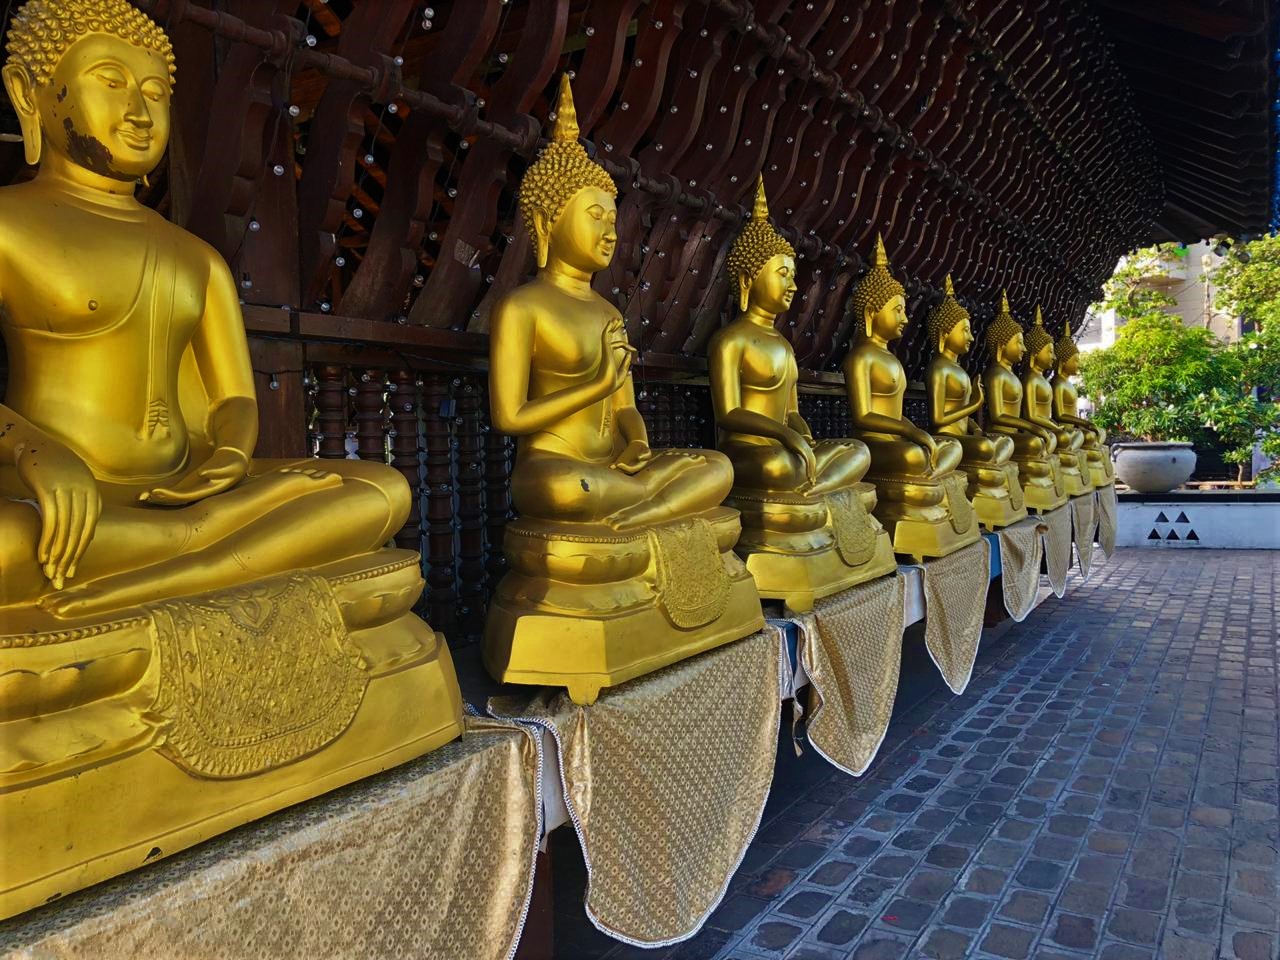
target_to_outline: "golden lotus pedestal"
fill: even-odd
[[[874,513],[890,534],[895,552],[918,560],[933,557],[942,557],[977,541],[982,536],[974,509],[966,494],[968,480],[959,470],[940,477],[903,479],[899,477],[867,475],[877,488],[878,500]]]
[[[592,704],[603,687],[614,686],[706,650],[759,631],[764,623],[755,582],[733,550],[742,529],[737,510],[721,507],[694,516],[624,533],[600,524],[563,524],[521,519],[506,525],[504,551],[511,567],[496,589],[486,622],[483,658],[490,675],[502,682],[566,687],[575,704]]]
[[[444,639],[409,611],[423,589],[416,552],[385,550],[367,556],[236,587],[122,611],[104,620],[57,620],[35,608],[7,609],[0,647],[0,810],[5,850],[0,863],[0,918],[7,917],[186,848],[251,820],[420,756],[461,734],[461,698]]]
[[[1009,526],[1027,518],[1027,506],[1024,493],[1018,478],[1018,467],[1010,462],[998,464],[962,461],[960,468],[968,479],[968,494],[980,524],[988,530],[994,530]]]
[[[752,576],[761,598],[783,600],[792,611],[805,612],[812,609],[814,602],[896,570],[896,563],[891,538],[870,512],[876,507],[876,489],[871,483],[857,482],[847,489],[820,496],[734,489],[725,504],[742,512],[742,533],[735,548]]]

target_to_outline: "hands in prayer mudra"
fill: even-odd
[[[155,848],[167,854],[256,817],[424,753],[461,732],[460,697],[444,641],[409,611],[423,587],[417,553],[382,548],[408,515],[410,490],[398,471],[377,463],[253,460],[258,424],[252,372],[234,279],[214,249],[134,200],[135,185],[159,164],[168,143],[174,58],[164,31],[124,0],[32,0],[14,14],[3,80],[21,123],[26,160],[40,167],[33,180],[0,190],[0,328],[8,349],[9,379],[0,414],[0,673],[7,727],[0,745],[0,817],[7,843],[0,867],[0,918],[141,864]]]
[[[709,348],[711,391],[721,450],[733,462],[734,486],[727,503],[742,512],[743,531],[736,548],[752,574],[762,597],[783,599],[792,610],[808,611],[815,601],[896,569],[888,534],[868,512],[876,503],[875,487],[861,480],[871,462],[865,444],[851,439],[815,441],[798,407],[798,369],[791,344],[774,327],[776,317],[789,309],[796,291],[795,249],[770,226],[762,177],[758,184],[753,213],[728,254],[727,269],[738,300],[739,316],[713,336]]]
[[[616,189],[607,172],[588,157],[580,142],[568,76],[561,83],[552,140],[524,175],[519,194],[520,214],[535,244],[537,277],[508,294],[496,307],[490,334],[490,406],[494,428],[519,437],[511,490],[520,519],[506,525],[504,551],[511,565],[495,593],[486,622],[484,660],[493,677],[508,682],[565,686],[576,703],[592,703],[601,689],[758,630],[764,623],[754,582],[733,550],[741,529],[737,511],[721,506],[733,483],[733,469],[724,454],[705,450],[650,450],[645,424],[636,406],[630,367],[634,354],[616,307],[591,289],[592,276],[610,264],[616,245]]]

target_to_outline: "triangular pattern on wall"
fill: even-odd
[[[1154,522],[1159,523],[1168,523],[1169,521],[1165,513],[1162,510],[1157,516]]]
[[[1148,535],[1146,539],[1151,540],[1161,540],[1160,534],[1153,528]]]
[[[1190,523],[1190,522],[1185,513],[1180,511],[1178,516],[1174,522],[1177,523]]]
[[[1200,539],[1194,529],[1193,529],[1188,532],[1185,539],[1188,541],[1192,541],[1199,542]]]
[[[1166,542],[1171,541],[1177,541],[1181,540],[1176,531],[1170,530],[1166,538]]]

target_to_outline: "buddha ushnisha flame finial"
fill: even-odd
[[[1010,340],[1017,334],[1022,332],[1022,327],[1012,316],[1006,291],[1002,289],[1000,305],[995,317],[988,329],[986,335],[986,343],[993,356]]]
[[[871,267],[855,286],[851,296],[851,307],[855,319],[865,325],[868,317],[878,312],[895,296],[905,297],[905,290],[902,284],[891,275],[886,249],[881,235],[877,232]]]
[[[1030,329],[1026,332],[1025,339],[1028,357],[1035,357],[1044,347],[1053,345],[1053,338],[1044,325],[1041,308],[1038,304],[1035,309],[1033,323]]]
[[[944,299],[929,311],[927,318],[930,341],[936,351],[941,340],[961,321],[970,317],[969,313],[956,301],[951,275],[947,274],[944,283]]]
[[[595,186],[613,197],[617,197],[617,187],[605,169],[590,158],[578,140],[579,130],[569,77],[566,72],[561,79],[551,139],[538,158],[525,172],[518,194],[518,204],[522,218],[531,236],[538,237],[535,218],[544,217],[548,232],[578,190]],[[536,250],[539,268],[545,266],[547,252],[544,244],[539,243]]]
[[[739,275],[752,280],[769,260],[778,255],[795,257],[796,253],[792,245],[775,230],[769,221],[769,213],[763,180],[763,176],[759,176],[751,217],[735,240],[726,259],[726,269],[731,281],[735,281]]]

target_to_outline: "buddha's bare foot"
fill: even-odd
[[[112,582],[123,578],[106,577],[91,583],[69,587],[40,598],[38,603],[41,608],[57,617],[65,619],[76,618],[119,609],[141,602],[143,597],[130,598],[130,591],[121,589]]]
[[[278,492],[284,501],[325,489],[341,486],[343,482],[341,475],[316,467],[287,467],[259,477],[257,483],[263,486],[263,491]]]

